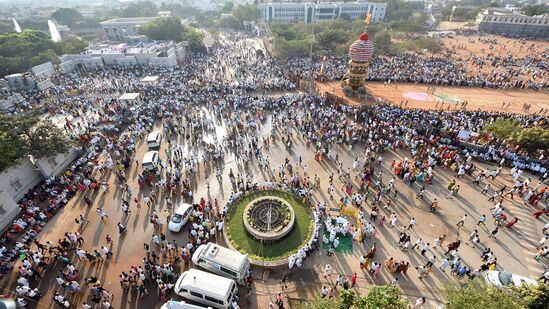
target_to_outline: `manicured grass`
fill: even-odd
[[[227,235],[233,247],[243,253],[247,254],[253,259],[271,261],[287,258],[292,254],[297,252],[311,237],[313,230],[313,224],[311,212],[307,205],[302,204],[300,200],[292,194],[276,190],[267,190],[265,191],[257,191],[247,195],[236,203],[230,206],[227,215],[226,229]],[[276,196],[284,199],[293,207],[295,214],[295,222],[293,228],[283,239],[279,240],[275,244],[266,246],[261,246],[260,242],[249,235],[245,227],[244,222],[243,215],[246,205],[255,199],[262,196]]]
[[[338,247],[335,250],[335,252],[343,253],[348,254],[352,254],[353,250],[352,251],[353,246],[351,234],[347,234],[346,236],[341,235],[343,234],[338,234],[337,237],[339,237],[340,242]],[[327,251],[330,247],[330,245],[322,242],[322,249],[326,250]],[[329,234],[325,229],[324,234],[324,235],[329,236]]]

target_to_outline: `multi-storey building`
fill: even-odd
[[[384,20],[387,3],[372,3],[358,0],[354,2],[322,2],[318,3],[310,2],[291,2],[277,3],[267,2],[258,4],[258,8],[261,12],[261,17],[264,22],[284,23],[301,22],[310,23],[320,21],[340,18],[345,15],[352,19],[365,18],[366,15],[371,14],[372,18],[372,22],[378,22]]]
[[[549,15],[529,16],[524,15],[508,10],[490,8],[478,14],[477,18],[478,28],[480,32],[493,33],[506,35],[530,37],[549,38]]]
[[[125,41],[130,37],[138,35],[138,27],[161,17],[132,17],[130,18],[116,18],[109,20],[101,22],[100,24],[107,39],[114,41]]]

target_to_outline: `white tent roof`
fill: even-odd
[[[141,82],[155,82],[157,81],[159,77],[157,76],[147,76],[143,78],[142,77]]]
[[[140,93],[124,93],[123,95],[118,98],[118,100],[133,100],[137,99],[140,95]]]

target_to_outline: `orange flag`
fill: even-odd
[[[367,14],[365,20],[364,19],[365,24],[369,25],[371,22],[372,16],[371,14]]]

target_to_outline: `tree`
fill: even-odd
[[[27,70],[31,67],[47,61],[58,62],[57,54],[61,49],[59,44],[53,42],[48,35],[40,31],[26,29],[20,33],[15,32],[0,34],[0,76],[16,73]]]
[[[519,287],[513,287],[513,291],[519,295],[524,301],[528,309],[545,309],[549,303],[549,285],[539,282],[537,285],[524,284]]]
[[[523,7],[523,12],[524,14],[529,16],[542,15],[549,13],[549,5],[541,4],[537,5],[527,5]]]
[[[395,286],[391,285],[385,285],[383,286],[375,286],[371,287],[366,298],[365,297],[364,302],[360,301],[356,302],[355,305],[358,308],[365,308],[370,309],[381,308],[404,309],[409,308],[409,303],[402,298],[402,293],[401,289]]]
[[[82,14],[76,10],[71,8],[60,8],[53,12],[50,17],[55,20],[59,23],[63,25],[65,25],[71,28],[73,28],[75,25],[84,21],[84,18]]]
[[[390,53],[392,50],[392,46],[391,35],[389,31],[383,30],[378,32],[374,35],[374,36],[372,40],[375,48],[375,52],[379,54],[383,54]]]
[[[156,40],[172,40],[176,42],[180,42],[182,40],[182,36],[185,30],[183,25],[178,17],[168,17],[166,18],[160,18],[150,22],[144,25],[139,28],[139,33],[143,34],[151,39]]]
[[[219,19],[218,27],[221,28],[239,28],[243,25],[237,19],[237,18],[231,15],[232,16],[225,17],[220,20]]]
[[[14,26],[12,21],[10,20],[1,20],[0,23],[0,33],[10,32],[14,32]]]
[[[320,48],[330,51],[338,44],[346,43],[348,40],[347,34],[344,30],[340,29],[331,29],[318,34],[318,43],[320,46]]]
[[[503,140],[508,138],[516,131],[522,127],[519,122],[515,120],[506,119],[502,118],[497,118],[496,120],[490,123],[483,128],[484,132],[492,134],[498,138]]]
[[[231,12],[234,8],[234,3],[232,2],[226,2],[222,8],[221,11],[223,13],[227,13]]]
[[[549,129],[541,128],[543,127],[537,127],[526,128],[512,134],[510,139],[514,144],[518,145],[525,150],[530,154],[533,154],[539,150],[545,150],[549,149]]]
[[[294,40],[288,41],[282,38],[275,38],[274,43],[275,41],[275,52],[278,57],[288,59],[286,58],[304,57],[309,55],[310,42],[308,39],[300,40]]]
[[[170,11],[172,15],[182,17],[188,18],[193,17],[200,12],[197,8],[192,7],[188,5],[183,5],[179,3],[168,3],[162,2],[161,7],[160,5],[160,10],[165,11]]]
[[[424,12],[424,2],[405,2],[401,0],[388,0],[386,1],[378,1],[381,2],[386,2],[387,4],[385,20],[390,21],[403,21],[410,20],[414,18],[414,12]]]
[[[47,62],[51,62],[54,64],[59,64],[60,62],[58,57],[56,53],[52,50],[45,50],[47,51],[40,52],[37,54],[31,57],[30,60],[31,66],[33,66],[41,64]]]
[[[68,54],[77,54],[82,52],[86,49],[87,45],[87,43],[79,39],[75,38],[71,38],[62,42],[62,47],[63,53]]]
[[[233,11],[233,15],[241,24],[245,21],[256,21],[261,17],[261,13],[259,9],[254,5],[240,5],[235,9]]]
[[[382,286],[372,286],[365,297],[357,294],[351,290],[343,290],[339,293],[339,297],[335,299],[317,298],[306,303],[297,308],[305,309],[376,309],[380,308],[405,309],[409,307],[409,303],[402,298],[402,292],[398,287],[390,285],[386,285]]]
[[[204,34],[200,33],[193,29],[188,28],[189,30],[184,33],[182,37],[183,41],[187,41],[189,44],[189,50],[193,52],[202,52],[206,49],[203,43]]]
[[[20,147],[18,147],[15,141],[8,138],[8,135],[4,132],[0,132],[0,171],[1,171],[11,166],[23,155]]]
[[[18,158],[23,155],[29,155],[36,159],[42,158],[66,152],[69,150],[70,143],[62,130],[47,119],[41,119],[39,111],[35,111],[24,114],[16,115],[0,115],[0,148],[7,150],[9,155],[8,159],[4,158],[2,164],[16,157]]]
[[[390,23],[390,27],[395,30],[402,32],[418,33],[422,33],[426,32],[424,27],[421,23],[414,21],[400,21],[398,22],[394,22]]]
[[[126,8],[122,10],[121,15],[124,17],[149,17],[156,16],[158,11],[156,6],[152,2],[146,1],[139,1],[137,2],[133,2],[129,4]]]
[[[472,309],[476,308],[491,309],[511,309],[522,308],[524,302],[515,294],[506,289],[495,288],[495,287],[486,284],[482,279],[479,278],[474,280],[460,281],[455,280],[451,281],[442,289],[442,293],[447,301],[446,308],[451,309]]]
[[[40,30],[48,32],[49,30],[48,23],[48,19],[46,18],[34,17],[35,18],[22,19],[17,21],[22,29],[29,29]]]

